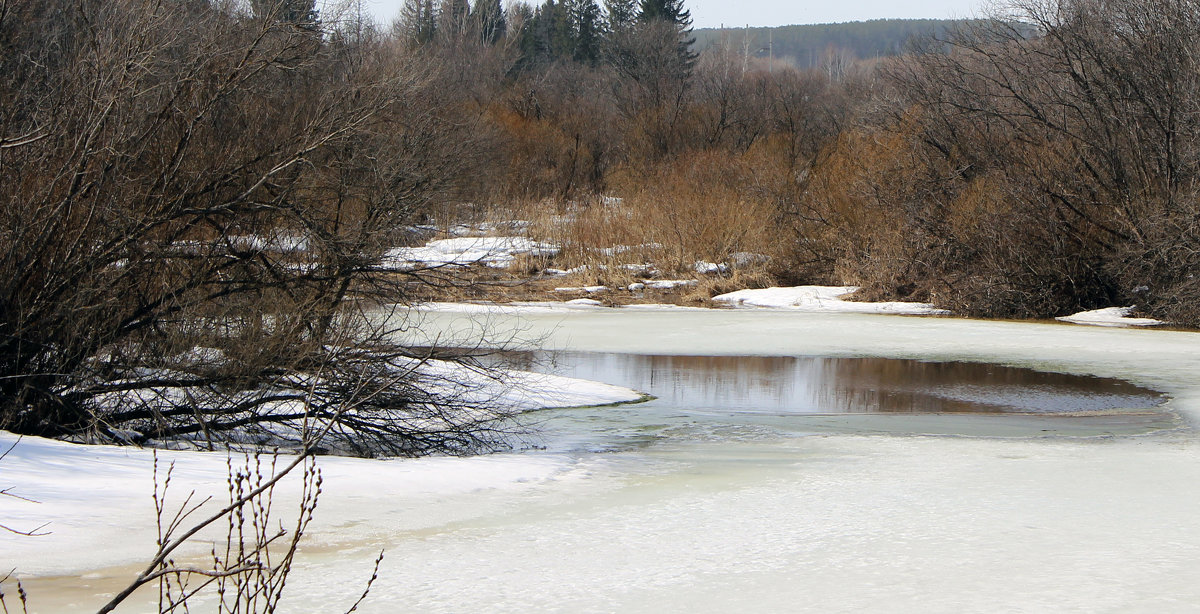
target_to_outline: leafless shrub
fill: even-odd
[[[247,456],[245,464],[239,467],[229,461],[228,504],[207,516],[194,520],[210,500],[195,501],[193,491],[176,507],[168,507],[168,496],[174,464],[170,464],[161,478],[157,455],[154,464],[154,500],[158,521],[158,550],[146,568],[97,612],[111,612],[144,585],[158,584],[158,610],[163,613],[189,610],[202,600],[215,598],[217,612],[273,612],[279,607],[300,541],[313,517],[321,490],[322,480],[309,447],[285,465],[278,465],[279,455],[271,455],[269,465],[264,465],[262,454]],[[286,528],[275,510],[275,490],[278,482],[298,468],[302,471],[302,485],[295,518],[290,529]],[[210,565],[193,565],[175,560],[181,547],[197,539],[200,533],[223,522],[226,526],[224,539],[213,543]],[[348,611],[353,611],[367,597],[383,558],[382,552],[363,593]]]
[[[43,0],[22,4],[0,21],[0,37],[11,52],[0,58],[0,136],[0,176],[8,189],[0,199],[0,427],[23,433],[138,443],[166,438],[273,443],[302,419],[345,421],[336,432],[353,451],[413,454],[435,450],[464,452],[483,449],[501,429],[475,412],[470,419],[454,419],[455,403],[405,381],[432,357],[429,352],[398,347],[369,307],[404,301],[412,285],[444,283],[443,271],[391,270],[381,265],[388,248],[404,243],[407,228],[433,205],[456,194],[472,160],[473,127],[445,105],[438,68],[351,20],[328,24],[322,33],[272,15],[243,15],[232,6],[129,1],[65,3]],[[348,396],[363,401],[354,414],[334,414]]]
[[[11,574],[7,574],[0,579],[0,609],[5,614],[20,612],[23,614],[28,614],[28,595],[22,584],[19,580],[15,581],[16,592],[17,596],[17,603],[21,608],[18,610],[14,609],[10,610],[9,603],[6,599],[5,586],[13,580]]]

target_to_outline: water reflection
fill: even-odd
[[[660,397],[659,405],[698,410],[818,414],[897,413],[1057,413],[1152,408],[1164,400],[1159,394],[1120,380],[1042,372],[1026,369],[974,363],[945,363],[873,358],[660,356],[562,352],[537,352],[509,356],[510,364],[524,368],[626,386]]]

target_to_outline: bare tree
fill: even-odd
[[[466,452],[489,448],[502,432],[503,414],[465,411],[417,376],[438,351],[398,347],[370,312],[372,305],[403,302],[413,286],[430,280],[421,270],[394,271],[382,265],[387,249],[407,241],[407,228],[434,204],[454,194],[478,131],[441,104],[436,67],[358,24],[330,24],[321,38],[286,21],[248,17],[225,5],[163,3],[150,0],[62,2],[39,0],[0,13],[0,39],[10,52],[1,57],[0,180],[10,187],[0,198],[0,427],[23,433],[138,443],[169,437],[268,444],[291,438],[303,420],[334,420],[342,442],[358,453]],[[349,396],[362,401],[352,415],[336,413]]]
[[[1193,239],[1179,232],[1179,221],[1195,217],[1197,112],[1196,42],[1200,31],[1200,7],[1196,3],[1153,0],[1023,0],[1009,4],[1010,11],[991,20],[967,23],[955,36],[935,42],[929,52],[892,62],[887,72],[899,86],[891,124],[898,132],[914,129],[918,155],[933,178],[919,203],[895,203],[908,214],[919,234],[938,244],[944,261],[927,267],[931,277],[942,277],[957,307],[969,312],[996,315],[1046,316],[1133,299],[1179,322],[1195,317],[1169,306],[1189,283],[1179,264],[1190,267]],[[974,227],[953,221],[975,217]]]

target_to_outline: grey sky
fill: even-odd
[[[979,11],[985,0],[916,0],[910,1],[874,0],[686,0],[685,4],[691,11],[696,27],[776,26],[781,25],[854,21],[881,18],[950,18],[971,17]],[[403,0],[363,0],[364,7],[383,23],[389,23],[399,10]]]
[[[975,15],[983,4],[983,0],[917,0],[909,2],[890,0],[756,0],[686,0],[686,6],[690,8],[696,27],[743,26],[773,26],[797,24],[830,23],[885,18],[961,18]]]

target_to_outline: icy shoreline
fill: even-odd
[[[154,519],[146,502],[153,489],[152,470],[156,453],[162,470],[174,462],[175,495],[182,497],[191,489],[220,501],[225,495],[228,453],[77,444],[34,437],[22,437],[0,430],[0,452],[9,451],[0,463],[0,487],[22,498],[0,497],[0,523],[18,531],[35,531],[47,534],[28,538],[0,530],[0,549],[19,577],[72,574],[98,568],[143,562],[154,543]],[[640,392],[617,386],[547,374],[512,371],[486,375],[448,363],[430,363],[468,388],[472,397],[513,412],[631,403],[644,399]],[[339,475],[339,488],[369,492],[373,483],[359,475],[381,470],[392,478],[411,475],[422,467],[431,470],[439,487],[472,489],[544,477],[553,468],[500,457],[469,459],[432,458],[389,462],[329,456],[319,459],[326,476]],[[233,465],[245,464],[245,455],[232,453]]]
[[[401,603],[431,611],[516,611],[570,605],[581,611],[653,611],[656,605],[690,603],[699,611],[725,611],[750,589],[762,608],[805,600],[809,611],[854,607],[924,612],[935,595],[948,611],[1026,610],[1054,604],[1067,609],[1141,604],[1141,611],[1197,596],[1190,572],[1200,563],[1200,534],[1187,523],[1200,499],[1200,445],[1192,428],[1200,414],[1200,333],[837,313],[799,313],[771,310],[577,309],[488,311],[487,323],[519,330],[551,349],[704,355],[827,355],[980,361],[1126,379],[1172,395],[1167,407],[1190,425],[1175,431],[1129,438],[1027,439],[836,435],[777,440],[698,441],[634,455],[509,454],[467,459],[435,458],[406,461],[321,460],[329,490],[307,543],[323,562],[291,585],[300,600],[323,598],[331,609],[342,602],[329,593],[330,581],[357,589],[372,548],[387,547],[393,558],[365,611],[391,612]],[[66,517],[54,518],[55,542],[0,537],[7,559],[26,575],[77,573],[144,559],[153,544],[149,467],[139,451],[42,442],[21,465],[0,464],[0,482],[29,497],[60,501]],[[224,455],[213,455],[212,462],[179,464],[179,485],[220,496],[224,486]],[[425,311],[421,332],[438,335],[479,325],[479,311]],[[14,519],[17,503],[0,501],[0,515],[22,524],[45,521],[49,507],[27,504]],[[850,577],[862,590],[853,594],[821,588]],[[930,569],[946,581],[924,588],[919,579]],[[997,552],[1028,565],[997,564]],[[1127,577],[1154,592],[1120,584]],[[1064,583],[1088,590],[1059,591]]]

